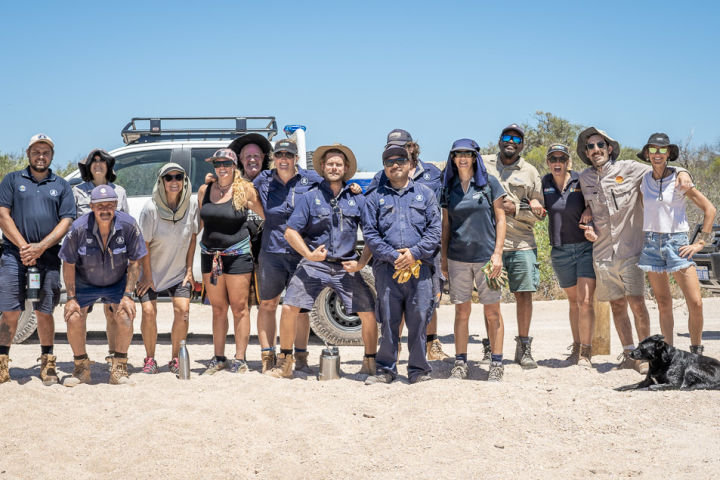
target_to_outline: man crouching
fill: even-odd
[[[133,292],[137,283],[140,267],[138,260],[147,257],[146,245],[135,221],[130,215],[116,210],[118,198],[113,188],[102,184],[92,189],[90,204],[92,211],[75,220],[58,254],[63,261],[63,276],[68,297],[64,309],[68,340],[73,351],[75,366],[72,377],[65,380],[64,385],[70,387],[83,383],[89,383],[91,379],[90,363],[86,350],[86,321],[89,307],[98,300],[110,305],[116,328],[116,346],[109,381],[112,385],[129,383],[127,368],[127,352],[132,339],[133,329],[132,323],[136,313]],[[150,272],[149,266],[143,270]]]

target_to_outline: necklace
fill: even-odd
[[[228,191],[232,185],[232,182],[226,186],[222,186],[218,183],[220,182],[216,182],[216,185],[221,194],[221,196],[224,196]]]

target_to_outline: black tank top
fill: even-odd
[[[211,185],[206,190],[202,202],[202,207],[200,211],[200,216],[204,224],[202,239],[202,243],[208,250],[223,250],[245,239],[250,236],[247,219],[247,209],[243,208],[236,211],[232,204],[232,199],[226,202],[215,204],[210,201],[210,195]]]

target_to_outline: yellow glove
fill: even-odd
[[[416,260],[410,270],[411,270],[413,276],[417,279],[419,278],[421,266],[421,262],[420,260]]]

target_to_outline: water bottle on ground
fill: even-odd
[[[178,378],[188,380],[186,379],[190,379],[190,361],[185,339],[180,341],[180,349],[178,359],[179,367]]]

